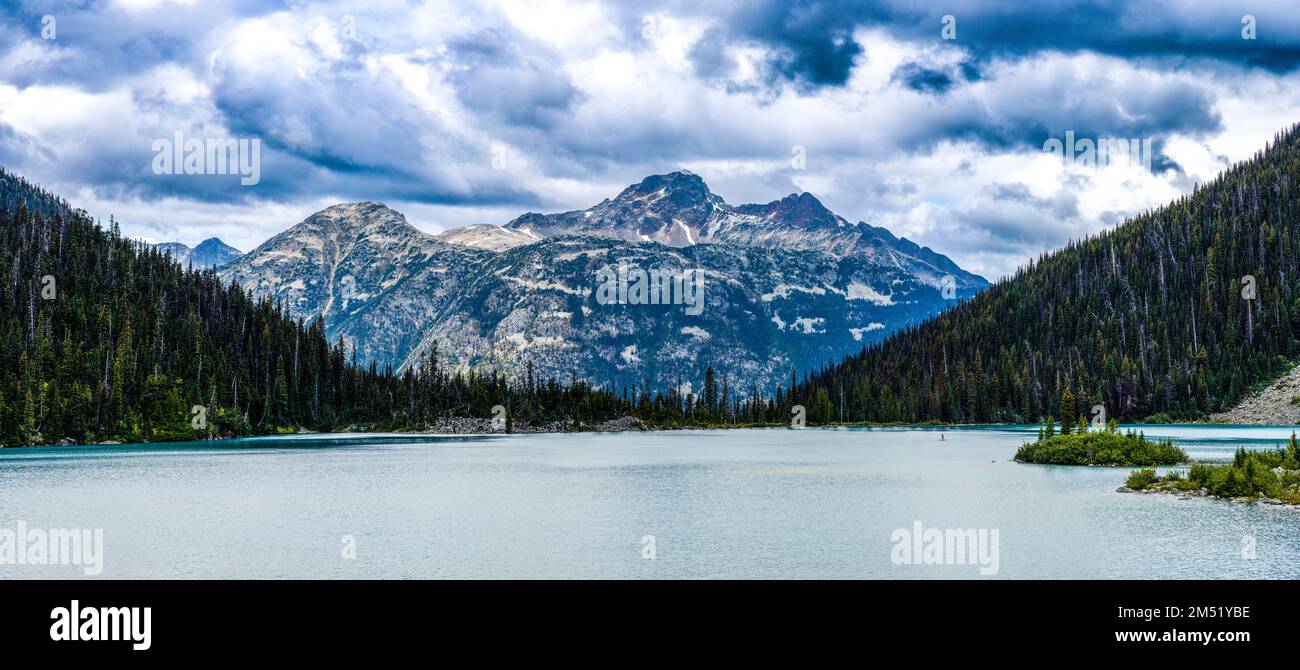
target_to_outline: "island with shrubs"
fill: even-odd
[[[1045,426],[1041,427],[1036,442],[1023,444],[1018,450],[1013,460],[1023,463],[1065,465],[1141,466],[1174,465],[1188,462],[1187,454],[1168,440],[1160,441],[1148,440],[1141,432],[1131,431],[1121,433],[1117,423],[1113,420],[1101,427],[1092,427],[1082,419],[1074,426],[1064,422],[1059,433],[1050,417]]]
[[[1293,432],[1285,448],[1251,451],[1238,448],[1231,463],[1215,464],[1193,463],[1185,475],[1179,472],[1170,472],[1162,476],[1158,475],[1154,468],[1144,468],[1131,473],[1125,485],[1117,490],[1124,492],[1157,492],[1207,496],[1244,501],[1255,501],[1274,504],[1300,505],[1300,447]]]

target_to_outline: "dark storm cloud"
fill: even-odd
[[[906,63],[895,70],[891,78],[894,82],[900,82],[915,91],[930,93],[942,93],[948,90],[954,83],[953,78],[947,73],[941,70],[928,68],[918,63]]]
[[[983,0],[952,0],[938,4],[899,0],[835,0],[813,1],[763,0],[745,3],[666,0],[658,4],[681,13],[717,17],[710,44],[691,53],[702,74],[716,77],[727,65],[722,49],[725,44],[760,45],[768,49],[768,73],[773,79],[810,87],[844,85],[857,57],[870,57],[870,45],[857,44],[851,37],[855,28],[883,28],[896,37],[921,44],[942,44],[942,18],[947,15],[955,17],[956,39],[948,43],[970,51],[982,62],[998,57],[1016,59],[1046,51],[1070,53],[1092,52],[1126,58],[1164,59],[1157,67],[1182,68],[1191,60],[1209,60],[1279,73],[1295,70],[1300,64],[1300,23],[1290,2],[1230,2],[1201,7],[1178,1],[1150,2],[1052,0],[994,3]],[[1243,16],[1254,16],[1255,39],[1243,39]],[[978,78],[978,62],[966,64],[969,79]]]
[[[667,3],[689,15],[693,6],[721,18],[710,32],[710,43],[720,46],[727,43],[758,44],[768,48],[765,76],[772,82],[790,82],[803,87],[839,86],[846,82],[857,58],[864,54],[863,46],[855,41],[852,34],[855,27],[865,21],[885,18],[863,3],[852,3],[851,13],[843,2],[825,2],[764,0],[750,3]],[[717,77],[732,67],[720,49],[706,46],[693,51],[691,55],[701,75]]]

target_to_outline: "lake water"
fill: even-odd
[[[103,578],[1300,578],[1300,509],[1116,492],[1128,469],[1021,465],[1009,459],[1036,428],[1024,427],[756,430],[462,437],[333,435],[154,445],[10,449],[0,451],[0,528],[103,529]],[[924,528],[997,530],[997,574],[982,577],[978,565],[898,564],[893,558],[895,530],[911,531],[918,520]],[[1170,436],[1197,459],[1229,459],[1235,447],[1275,447],[1290,434],[1291,427],[1143,426],[1148,436]],[[0,565],[0,577],[83,577],[82,566]]]

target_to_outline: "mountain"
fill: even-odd
[[[941,256],[869,226],[843,223],[807,194],[785,205],[754,206],[753,213],[733,212],[694,175],[676,173],[648,179],[585,214],[526,215],[506,226],[474,226],[430,236],[409,225],[402,215],[377,202],[331,206],[271,239],[222,271],[222,277],[280,302],[294,317],[324,317],[329,339],[342,338],[361,360],[408,370],[433,352],[451,366],[521,375],[531,365],[538,376],[588,380],[599,385],[636,386],[650,381],[655,390],[699,381],[710,366],[736,387],[770,389],[797,371],[813,370],[976,292],[985,283]],[[694,311],[684,305],[608,304],[597,295],[601,271],[619,267],[698,272],[704,283],[704,302]],[[848,232],[815,236],[798,232],[842,227]],[[944,297],[943,275],[953,275],[952,294]],[[729,212],[723,221],[710,211]],[[633,240],[619,231],[637,231]],[[700,225],[716,218],[720,226]]]
[[[448,230],[438,235],[433,238],[445,243],[495,251],[502,251],[518,246],[522,246],[536,242],[539,238],[519,231],[513,230],[490,224],[479,224],[471,226]]]
[[[242,252],[226,244],[217,238],[213,237],[203,241],[193,248],[178,242],[163,243],[157,244],[157,248],[173,258],[183,266],[192,266],[197,269],[219,268],[233,262],[243,255]]]
[[[431,323],[477,274],[477,268],[493,256],[492,252],[442,242],[410,225],[401,214],[376,201],[335,205],[322,210],[257,247],[221,272],[226,281],[237,281],[256,296],[277,299],[294,316],[308,320],[323,317],[331,341],[340,336],[361,361],[399,366],[422,335],[426,323]]]
[[[702,178],[685,170],[663,175],[655,175],[627,188],[612,200],[606,200],[588,209],[549,215],[528,213],[506,224],[505,228],[534,236],[578,235],[606,237],[634,242],[656,242],[677,248],[700,243],[736,244],[790,250],[821,251],[838,257],[863,256],[882,266],[891,266],[917,277],[928,284],[939,288],[945,276],[952,276],[958,290],[977,291],[989,285],[985,279],[961,269],[948,258],[905,239],[896,238],[887,230],[861,222],[852,224],[824,207],[820,201],[810,193],[794,194],[765,205],[749,204],[732,207],[710,191]]]
[[[794,402],[808,403],[810,421],[838,418],[880,421],[1036,421],[1049,415],[1072,423],[1081,416],[1154,421],[1200,418],[1229,408],[1251,388],[1277,378],[1300,357],[1300,126],[1290,127],[1259,152],[1166,206],[1138,215],[1104,234],[1073,242],[943,314],[819,372],[794,392]]]
[[[122,237],[115,221],[106,229],[58,198],[0,167],[0,266],[6,269],[0,302],[0,446],[105,441],[153,441],[356,427],[365,430],[422,429],[453,418],[485,430],[497,404],[509,408],[512,425],[591,425],[630,413],[631,405],[610,393],[539,377],[513,386],[501,378],[457,373],[429,359],[402,375],[351,365],[343,348],[326,340],[322,322],[299,323],[268,299],[254,300],[213,273],[181,266],[155,246]],[[391,220],[381,209],[360,204],[330,213],[339,216],[358,216],[373,224],[362,231],[372,243],[385,232],[404,234],[401,222]],[[662,397],[644,399],[647,415],[679,419],[682,409]],[[317,232],[329,231],[329,216],[311,221]],[[368,242],[351,240],[354,250]]]
[[[473,367],[489,367],[516,374],[530,361],[542,374],[581,378],[603,384],[635,386],[649,380],[654,388],[700,383],[708,366],[748,394],[754,385],[764,392],[789,378],[791,371],[814,369],[878,337],[883,331],[924,319],[942,300],[938,290],[895,268],[882,268],[865,259],[733,245],[706,244],[677,248],[656,244],[632,244],[607,238],[564,236],[513,249],[489,258],[451,304],[425,324],[425,334],[406,362],[418,360],[435,347],[443,358]],[[704,269],[703,302],[695,315],[687,305],[601,304],[594,294],[593,279],[602,268]]]

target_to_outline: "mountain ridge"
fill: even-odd
[[[453,365],[519,374],[530,362],[544,375],[580,377],[599,383],[651,381],[660,386],[700,377],[710,363],[742,385],[769,387],[795,371],[813,369],[939,310],[951,300],[968,297],[983,287],[982,278],[968,274],[943,287],[944,267],[879,239],[862,252],[830,253],[819,244],[785,245],[770,237],[752,245],[740,235],[714,235],[718,225],[759,226],[771,219],[736,214],[694,174],[672,173],[648,177],[598,205],[587,226],[559,225],[568,222],[528,213],[504,227],[480,225],[429,236],[410,225],[400,213],[375,202],[338,204],[320,211],[277,235],[222,271],[223,278],[249,288],[257,297],[274,297],[299,318],[324,317],[330,338],[341,337],[360,359],[406,370],[434,350],[446,354]],[[647,267],[691,268],[701,262],[712,311],[697,319],[656,308],[597,305],[593,279],[608,259],[633,259]],[[830,213],[810,194],[775,201],[771,215],[785,234],[797,227],[855,229]],[[647,314],[677,326],[659,328]],[[734,304],[711,300],[721,294],[732,296]],[[722,334],[744,323],[745,333]],[[689,360],[680,365],[651,357]]]
[[[865,222],[851,223],[827,209],[815,196],[807,192],[791,194],[765,204],[730,205],[709,190],[702,178],[686,170],[660,175],[652,175],[628,187],[615,197],[583,210],[573,210],[550,215],[528,212],[505,224],[505,228],[541,237],[566,234],[596,235],[636,242],[656,241],[673,247],[710,242],[824,251],[839,256],[861,253],[910,269],[937,287],[944,276],[952,274],[959,289],[977,289],[987,286],[987,279],[966,271],[945,256]]]

